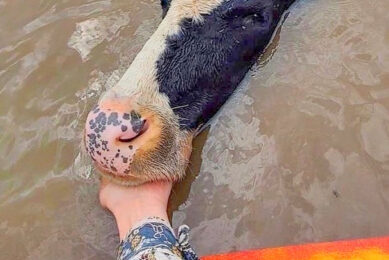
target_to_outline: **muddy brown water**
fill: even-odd
[[[268,247],[308,242],[389,235],[389,2],[385,0],[300,0],[291,8],[290,13],[266,52],[243,82],[240,89],[213,120],[210,128],[196,140],[193,157],[187,180],[176,187],[172,197],[173,225],[188,224],[192,229],[192,243],[200,255],[243,249]],[[38,1],[0,0],[0,259],[114,259],[118,242],[117,233],[112,217],[98,206],[97,183],[88,161],[80,153],[80,137],[87,112],[103,91],[116,83],[160,21],[159,1],[85,0]]]

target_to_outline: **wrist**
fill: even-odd
[[[159,206],[153,205],[149,205],[137,206],[132,204],[130,208],[128,206],[124,208],[117,207],[111,210],[116,220],[117,225],[119,232],[120,240],[123,240],[128,232],[133,228],[135,224],[141,221],[151,217],[157,217],[162,219],[168,221],[167,211],[166,210],[166,206],[158,205]]]

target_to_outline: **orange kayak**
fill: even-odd
[[[332,242],[308,244],[265,249],[244,251],[217,255],[206,256],[201,258],[203,260],[389,260],[389,237],[384,237],[380,238],[374,238]]]

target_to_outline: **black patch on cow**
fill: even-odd
[[[162,14],[162,18],[164,18],[165,17],[168,10],[170,6],[171,0],[161,0]]]
[[[141,120],[141,115],[133,110],[132,112],[131,110],[131,122],[132,128],[135,133],[139,133],[142,129],[144,125],[145,122],[142,118]]]
[[[206,122],[212,117],[234,91],[269,42],[285,10],[295,1],[293,0],[230,0],[225,1],[208,15],[204,15],[204,22],[198,24],[190,19],[182,19],[180,33],[166,39],[167,46],[157,62],[157,79],[159,83],[161,92],[167,95],[174,113],[179,116],[179,122],[182,129],[193,129]]]
[[[125,120],[129,120],[130,118],[130,114],[126,113],[123,114],[123,119]]]
[[[117,126],[122,122],[118,120],[118,114],[117,112],[113,112],[109,115],[107,123],[109,125],[113,124],[111,125],[116,126]]]

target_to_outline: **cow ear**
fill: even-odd
[[[170,6],[170,4],[172,0],[161,0],[162,14],[162,18],[164,18],[165,17],[168,10]]]

